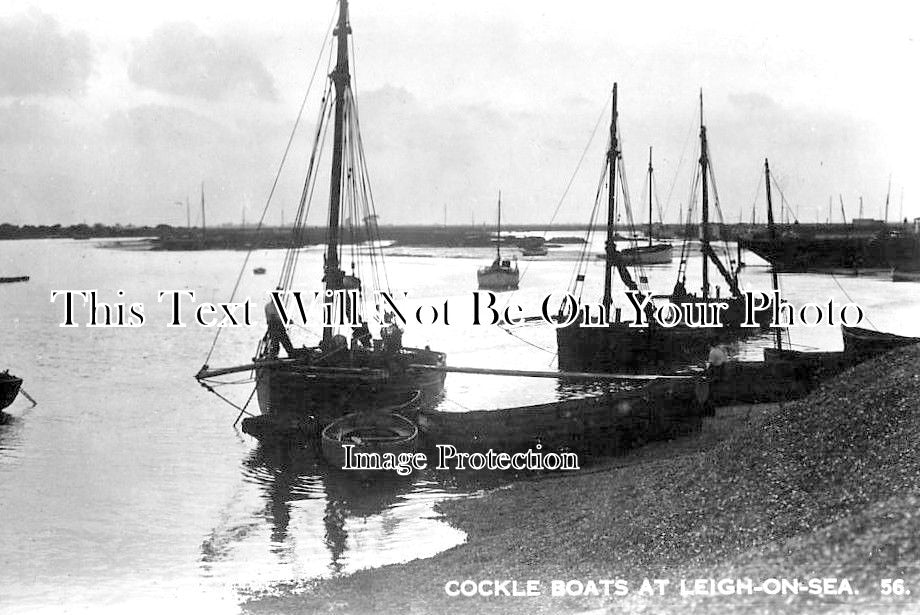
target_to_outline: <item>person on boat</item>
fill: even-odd
[[[394,353],[398,352],[402,347],[402,331],[397,324],[392,322],[392,314],[388,313],[384,316],[386,325],[381,329],[381,337],[383,344],[384,351]]]
[[[675,285],[672,293],[671,300],[675,303],[679,303],[690,297],[686,289],[685,283],[683,279],[679,279]]]
[[[272,298],[265,304],[264,310],[268,329],[266,333],[266,342],[268,349],[268,357],[272,359],[277,358],[279,354],[279,347],[283,346],[288,356],[293,357],[295,353],[293,345],[289,337],[284,323]],[[275,290],[281,291],[280,287]]]
[[[718,345],[711,348],[709,354],[706,366],[706,375],[709,380],[717,380],[722,378],[729,360],[727,352],[723,345]]]
[[[372,346],[372,335],[366,322],[362,320],[360,325],[354,328],[352,334],[352,339],[354,340],[354,344],[359,345],[364,348],[370,349]]]

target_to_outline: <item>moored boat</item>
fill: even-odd
[[[920,337],[913,337],[905,336],[858,327],[841,325],[844,345],[844,352],[860,357],[881,354],[902,346],[920,343]]]
[[[292,321],[281,316],[293,289],[300,245],[295,240],[304,227],[313,191],[302,192],[289,250],[279,276],[279,284],[265,310],[270,330],[259,343],[253,361],[232,367],[213,368],[205,363],[195,377],[210,390],[221,382],[216,378],[233,373],[254,372],[258,403],[262,414],[300,434],[315,435],[332,420],[357,409],[382,407],[381,401],[419,391],[427,401],[442,391],[445,373],[420,370],[413,366],[444,366],[445,354],[431,349],[402,346],[402,331],[391,310],[378,314],[369,290],[390,291],[383,286],[386,278],[378,269],[383,258],[369,176],[359,128],[357,104],[349,66],[349,41],[351,33],[347,0],[339,0],[339,13],[335,31],[335,66],[321,103],[321,124],[316,131],[305,185],[313,186],[318,175],[316,161],[321,159],[327,131],[333,131],[328,214],[322,274],[323,313],[341,313],[348,322],[324,322],[319,344],[297,349],[287,335]],[[351,259],[351,269],[346,273],[342,251],[344,227],[354,231],[347,218],[365,220],[365,250]],[[358,265],[367,266],[374,288],[365,288]],[[287,357],[279,359],[279,345],[284,347]]]
[[[416,450],[419,429],[412,421],[396,413],[371,411],[349,414],[335,420],[323,429],[321,444],[323,456],[332,466],[345,469],[346,464],[352,457],[352,453],[367,453],[376,455],[410,453]]]
[[[30,276],[24,276],[0,277],[0,283],[9,283],[26,282],[30,280]]]
[[[672,435],[697,428],[706,412],[707,391],[699,388],[695,379],[656,379],[630,390],[589,397],[521,407],[460,412],[447,412],[422,409],[418,418],[419,427],[428,444],[449,444],[461,451],[493,449],[503,452],[520,451],[539,444],[545,450],[563,447],[568,449],[617,453],[642,442]]]
[[[689,293],[685,285],[690,242],[686,239],[682,251],[677,283],[670,295],[658,295],[641,286],[646,278],[640,273],[637,283],[616,243],[615,222],[618,216],[617,178],[624,175],[619,144],[616,85],[614,83],[612,113],[607,160],[607,206],[605,267],[601,314],[606,317],[606,326],[586,322],[584,307],[565,304],[560,308],[559,323],[569,323],[556,329],[559,369],[572,370],[623,369],[633,371],[660,371],[703,361],[713,345],[751,335],[768,323],[758,318],[758,327],[743,327],[745,303],[735,267],[724,265],[711,244],[709,234],[709,160],[706,128],[702,121],[702,94],[700,101],[700,155],[699,164],[702,218],[700,244],[702,255],[702,285],[700,294]],[[614,269],[640,306],[646,298],[650,299],[643,323],[620,318],[620,310],[613,306],[612,289]],[[661,323],[655,313],[655,299],[664,299],[679,313],[677,322]],[[721,310],[720,323],[700,326],[701,321],[689,322],[687,314],[712,314],[718,304],[726,304]],[[585,280],[586,265],[580,261],[570,289],[570,296],[580,296]],[[710,285],[709,272],[710,263],[715,265],[729,291],[723,295],[718,286]],[[625,209],[629,218],[629,195],[620,181]]]
[[[649,147],[649,161],[647,174],[648,206],[648,225],[647,230],[648,244],[631,246],[620,250],[620,256],[625,265],[642,265],[665,264],[672,262],[672,246],[668,243],[653,243],[653,179],[652,148]]]
[[[0,373],[0,411],[12,404],[19,393],[22,383],[22,379],[11,374],[6,370]]]
[[[485,290],[514,290],[518,288],[519,282],[519,270],[515,261],[514,267],[509,259],[503,259],[501,253],[501,192],[499,192],[498,203],[498,218],[496,248],[496,257],[491,265],[481,268],[477,272],[478,288]]]
[[[649,245],[642,245],[620,249],[621,258],[626,265],[641,265],[666,264],[671,262],[673,257],[673,250],[671,244],[651,244]]]

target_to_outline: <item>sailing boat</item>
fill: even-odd
[[[339,0],[339,12],[336,30],[336,65],[329,77],[304,188],[289,249],[273,301],[276,317],[287,300],[299,254],[297,239],[303,228],[316,175],[314,163],[318,158],[328,120],[333,119],[333,140],[323,277],[323,313],[342,311],[361,322],[359,326],[337,327],[335,323],[324,322],[321,341],[315,347],[294,348],[283,329],[290,325],[279,318],[259,345],[251,363],[225,368],[212,368],[205,364],[195,377],[210,390],[221,375],[254,371],[260,413],[275,425],[295,425],[301,433],[315,436],[334,419],[354,411],[393,405],[393,400],[404,399],[411,391],[420,391],[425,401],[442,392],[445,373],[429,369],[445,365],[445,354],[434,350],[402,347],[402,332],[390,311],[376,322],[366,317],[365,292],[357,265],[362,255],[353,249],[350,272],[343,271],[343,218],[375,220],[365,160],[349,66],[349,36],[351,32],[347,0]],[[375,265],[383,256],[373,252],[379,240],[374,224],[366,224],[373,282],[380,281]],[[286,347],[289,357],[278,358],[278,341]],[[376,339],[368,324],[380,329]],[[269,305],[265,313],[272,324]],[[351,345],[344,332],[351,332]],[[352,247],[358,242],[352,237]]]
[[[670,295],[652,295],[635,281],[615,243],[614,223],[617,218],[617,177],[620,177],[628,213],[628,195],[622,180],[625,176],[619,144],[617,105],[617,87],[614,83],[610,137],[606,160],[608,196],[604,288],[601,307],[604,323],[590,322],[587,308],[563,303],[557,317],[560,327],[556,329],[559,368],[563,370],[590,370],[619,369],[646,371],[671,368],[703,360],[712,346],[758,329],[740,327],[744,314],[743,298],[737,280],[719,260],[710,244],[708,214],[708,149],[705,126],[701,121],[701,138],[700,175],[702,179],[702,207],[701,248],[703,255],[703,284],[701,297],[686,291],[686,265],[689,254],[686,242],[683,249],[678,282]],[[677,322],[662,323],[657,318],[653,301],[657,297],[686,308],[683,313],[700,313],[718,303],[728,304],[722,312],[721,326],[704,327],[689,321],[682,315]],[[615,268],[627,291],[632,292],[641,306],[649,299],[641,326],[636,320],[622,320],[620,307],[613,309],[612,292],[612,272]],[[728,282],[730,295],[721,298],[719,291],[713,296],[710,291],[708,264],[711,259]],[[585,261],[579,264],[582,272],[575,275],[570,295],[580,297],[585,279]]]
[[[513,267],[510,260],[501,258],[501,192],[499,192],[498,203],[498,222],[496,248],[496,257],[491,265],[479,269],[477,275],[479,288],[487,290],[513,290],[518,288],[519,280],[519,272],[516,261]]]
[[[653,243],[653,179],[652,148],[649,147],[649,162],[647,175],[648,179],[648,244],[629,247],[624,249],[620,252],[623,262],[629,265],[650,264],[664,264],[672,262],[672,246],[668,243]]]

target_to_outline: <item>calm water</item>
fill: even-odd
[[[46,240],[0,243],[0,275],[31,274],[30,283],[0,285],[0,324],[4,350],[0,366],[26,378],[24,387],[40,404],[31,410],[22,397],[8,410],[15,420],[0,428],[0,604],[5,612],[80,610],[123,612],[166,607],[182,611],[235,612],[240,599],[279,582],[331,575],[432,555],[466,538],[436,517],[434,502],[476,491],[475,485],[429,475],[365,485],[326,467],[312,452],[266,449],[231,426],[237,412],[197,385],[192,377],[205,360],[214,332],[201,327],[167,328],[168,308],[156,302],[159,289],[193,289],[202,301],[226,300],[244,255],[236,252],[160,253],[98,249],[94,242]],[[554,332],[546,326],[520,327],[510,335],[493,327],[468,325],[476,268],[491,260],[490,250],[432,251],[396,248],[386,264],[392,288],[410,291],[410,300],[442,303],[447,297],[453,310],[451,326],[408,328],[405,342],[446,350],[450,364],[544,369],[554,366]],[[920,299],[920,284],[893,284],[883,277],[783,276],[784,293],[793,303],[816,300],[861,303],[876,328],[920,336],[913,312]],[[443,410],[491,408],[552,400],[559,395],[555,381],[452,374],[448,376]],[[250,358],[263,331],[260,307],[280,268],[282,252],[254,253],[243,277],[239,296],[254,298],[255,326],[223,331],[211,366],[238,364]],[[64,305],[48,301],[52,289],[99,289],[101,301],[143,302],[147,321],[143,327],[127,329],[60,328]],[[565,289],[578,246],[566,246],[545,258],[522,262],[522,291],[499,299],[522,304],[524,315],[535,315],[546,293]],[[837,329],[794,329],[791,340],[802,347],[836,349],[842,346]],[[321,264],[321,251],[311,248],[301,258],[302,288],[309,291]],[[752,289],[769,289],[769,272],[750,254],[744,285]],[[647,269],[651,286],[665,292],[674,285],[674,273],[668,266]],[[586,298],[599,296],[601,265],[594,262]],[[251,388],[244,384],[221,391],[237,402],[244,402]],[[252,276],[253,266],[267,267],[268,275]],[[741,348],[741,357],[755,357],[758,350]],[[312,341],[305,331],[295,343]]]

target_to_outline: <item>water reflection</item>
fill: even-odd
[[[242,560],[273,559],[275,572],[269,582],[288,581],[350,573],[360,569],[426,557],[462,542],[466,535],[440,520],[434,509],[435,502],[450,497],[462,497],[466,492],[419,476],[401,477],[394,473],[382,472],[371,480],[360,480],[352,473],[328,466],[313,447],[258,444],[242,462],[242,482],[213,531],[202,541],[200,563],[203,575],[212,576],[217,567],[232,567]]]

